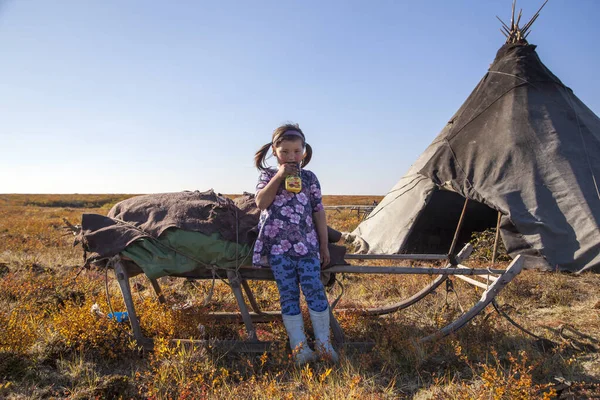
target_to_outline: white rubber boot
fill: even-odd
[[[317,357],[315,353],[309,346],[305,335],[302,314],[292,316],[288,315],[282,315],[284,325],[287,331],[294,360],[297,365],[302,365],[315,360]]]
[[[321,312],[317,312],[309,309],[309,311],[313,327],[315,338],[315,348],[317,352],[322,359],[331,361],[335,363],[339,362],[339,357],[333,348],[330,341],[330,314],[329,307],[327,309]]]

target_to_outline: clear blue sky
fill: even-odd
[[[254,190],[257,173],[251,162],[255,151],[270,139],[273,128],[286,121],[299,122],[315,151],[309,168],[318,174],[325,194],[386,194],[438,133],[483,76],[503,41],[495,15],[509,21],[511,0],[347,1],[237,1],[3,0],[0,11],[0,193],[147,193],[214,188],[223,194]],[[532,29],[529,42],[537,45],[542,61],[596,113],[600,115],[600,0],[550,0]],[[519,0],[526,20],[541,6],[542,0]]]

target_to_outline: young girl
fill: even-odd
[[[328,247],[326,218],[321,199],[320,184],[315,174],[302,168],[308,164],[312,156],[312,148],[306,143],[304,134],[297,124],[287,124],[279,127],[273,132],[272,141],[264,145],[255,155],[255,165],[261,172],[256,191],[256,204],[262,210],[259,223],[259,235],[254,248],[253,264],[257,266],[271,266],[279,290],[282,315],[296,363],[301,364],[314,360],[317,356],[307,344],[300,307],[300,286],[307,302],[316,340],[316,349],[320,356],[337,362],[338,357],[330,342],[329,335],[329,308],[323,285],[320,279],[320,266],[329,264],[330,258]],[[301,180],[301,189],[297,194],[292,186],[286,191],[285,179],[289,176],[299,176]],[[271,149],[278,163],[278,168],[268,168],[265,164],[265,159]]]

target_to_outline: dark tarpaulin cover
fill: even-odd
[[[108,216],[93,214],[82,214],[82,230],[76,241],[81,242],[86,253],[86,261],[91,262],[113,256],[117,254],[139,239],[146,238],[160,238],[165,231],[175,229],[200,233],[213,238],[215,233],[223,241],[252,247],[256,238],[260,211],[256,205],[253,194],[245,194],[232,200],[210,190],[205,192],[189,191],[136,196],[118,203],[109,211]],[[344,264],[345,247],[330,244],[330,248],[332,264]],[[337,242],[342,235],[338,232],[328,227],[329,242]]]
[[[600,219],[600,200],[593,177],[600,176],[600,120],[554,75],[541,63],[533,45],[505,45],[499,51],[492,67],[453,119],[450,129],[435,139],[443,142],[421,172],[439,185],[449,181],[453,189],[464,196],[482,202],[503,213],[517,230],[501,229],[509,253],[519,253],[518,242],[526,242],[544,257],[550,268],[577,272],[597,265],[600,261],[600,237],[598,228]]]
[[[501,47],[490,69],[448,124],[389,195],[373,213],[373,218],[355,231],[374,249],[389,251],[401,251],[417,219],[429,201],[432,191],[446,188],[502,212],[501,234],[510,255],[524,254],[541,256],[544,268],[575,272],[591,269],[597,270],[600,265],[600,196],[595,182],[600,176],[600,119],[575,96],[540,60],[533,45],[513,44]],[[395,228],[389,216],[399,216],[401,228]],[[393,237],[396,243],[389,242],[384,236]],[[374,233],[378,226],[384,233]]]
[[[166,229],[175,228],[207,234],[218,233],[223,240],[252,245],[256,236],[254,230],[258,223],[260,211],[256,206],[253,195],[247,194],[232,200],[211,191],[189,191],[143,195],[130,198],[118,203],[109,211],[108,216],[93,214],[82,214],[82,231],[79,239],[88,253],[87,258],[92,260],[115,255],[139,238],[148,237],[158,238]]]

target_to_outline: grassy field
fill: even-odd
[[[600,292],[600,277],[594,274],[573,275],[524,271],[497,298],[502,309],[526,329],[552,342],[552,347],[522,332],[491,309],[487,309],[470,324],[451,337],[424,346],[417,340],[456,318],[482,295],[480,290],[454,279],[455,292],[448,292],[443,288],[411,308],[383,317],[364,317],[358,312],[338,315],[349,341],[375,341],[375,349],[366,353],[342,353],[339,365],[316,363],[300,368],[294,366],[284,345],[267,354],[249,355],[185,346],[171,338],[244,338],[243,325],[207,323],[204,317],[208,311],[236,310],[235,300],[226,284],[217,280],[211,302],[203,304],[211,282],[190,283],[182,279],[160,278],[169,304],[158,305],[147,279],[140,275],[132,280],[134,296],[145,335],[156,338],[155,352],[143,353],[131,339],[128,325],[92,315],[90,309],[96,302],[103,312],[108,312],[106,285],[115,311],[125,311],[114,275],[101,269],[81,269],[83,251],[73,245],[73,237],[63,231],[63,218],[78,224],[83,212],[106,214],[113,204],[130,195],[0,195],[0,398],[19,399],[42,398],[141,398],[174,399],[220,398],[291,399],[393,399],[398,398],[453,399],[600,398]],[[345,292],[338,307],[358,309],[395,302],[416,292],[433,278],[428,276],[373,276],[368,277],[342,276]],[[263,310],[278,310],[277,290],[273,282],[251,282],[252,287]],[[339,230],[350,231],[360,222],[355,213],[328,211],[328,223]],[[280,321],[258,325],[259,339],[285,342],[286,336]],[[381,197],[357,196],[326,196],[325,204],[370,204]],[[489,252],[489,241],[479,240],[480,246],[467,265],[489,266],[484,255]],[[329,294],[331,300],[339,294],[339,287]],[[379,261],[368,264],[394,265]]]

